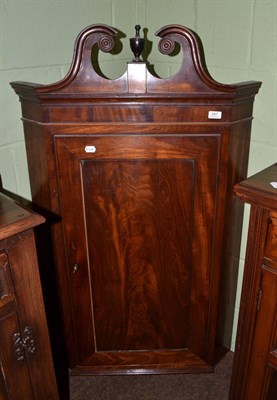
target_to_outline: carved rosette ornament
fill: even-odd
[[[101,51],[106,52],[110,52],[114,47],[114,38],[112,36],[104,35],[99,39],[98,44],[98,46]]]
[[[159,47],[158,45],[159,51],[163,54],[170,54],[174,51],[175,47],[175,42],[170,38],[162,38],[159,43]]]

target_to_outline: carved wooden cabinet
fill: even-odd
[[[237,400],[271,400],[276,399],[277,393],[277,269],[277,189],[270,184],[277,181],[277,163],[235,186],[235,190],[238,196],[245,202],[251,204],[248,238],[238,328],[230,395],[230,399]]]
[[[110,51],[116,38],[116,29],[103,25],[92,25],[81,32],[76,41],[72,65],[66,77],[50,86],[13,81],[12,86],[21,100],[33,201],[57,217],[52,229],[57,274],[71,374],[113,374],[212,371],[214,364],[223,353],[231,334],[243,206],[233,196],[233,185],[245,178],[247,166],[254,97],[260,86],[260,82],[249,82],[231,85],[221,84],[211,78],[206,68],[200,40],[191,30],[178,25],[166,26],[155,33],[161,38],[159,48],[162,53],[170,54],[178,43],[184,55],[179,72],[170,78],[161,79],[149,72],[146,62],[138,61],[127,63],[127,72],[117,79],[109,79],[101,75],[90,59],[95,49]]]
[[[44,308],[37,262],[33,228],[43,222],[44,218],[23,208],[4,195],[0,194],[0,363],[1,367],[0,374],[0,398],[4,400],[12,400],[33,399],[41,400],[58,399],[56,384]]]

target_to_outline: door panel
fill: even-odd
[[[84,186],[84,195],[90,259],[97,349],[101,351],[108,350],[139,350],[187,347],[187,336],[189,311],[191,265],[191,247],[190,243],[193,212],[193,162],[181,160],[155,160],[120,161],[85,161],[83,166]]]
[[[254,332],[249,365],[248,378],[245,394],[245,398],[250,399],[266,399],[270,383],[276,387],[276,383],[274,383],[274,377],[272,368],[276,367],[276,360],[272,357],[277,345],[277,338],[276,329],[277,321],[276,316],[277,302],[276,298],[277,288],[277,263],[264,259],[261,276],[260,291],[260,298],[255,323],[255,332]]]
[[[15,335],[21,336],[20,324],[19,323],[17,306],[7,253],[4,251],[0,251],[0,365],[1,369],[0,384],[0,399],[20,400],[24,394],[26,399],[34,399],[34,394],[32,388],[28,367],[25,356],[24,349],[19,346],[15,347]]]
[[[109,363],[122,363],[122,352],[141,352],[166,351],[167,364],[170,363],[170,352],[186,351],[205,360],[209,343],[207,337],[211,294],[212,256],[214,241],[220,135],[182,135],[146,136],[114,136],[110,137],[88,136],[56,137],[60,195],[72,298],[72,314],[79,365],[86,365],[93,354],[101,365],[100,357],[109,357]]]

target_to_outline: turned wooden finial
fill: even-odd
[[[141,28],[140,24],[135,26],[136,33],[135,37],[131,38],[130,41],[130,45],[131,49],[133,52],[135,57],[133,60],[133,62],[142,62],[142,60],[140,58],[140,56],[144,48],[144,44],[145,42],[144,38],[141,38],[139,32]]]

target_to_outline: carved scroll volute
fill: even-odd
[[[98,74],[95,70],[92,63],[92,49],[94,45],[97,45],[100,51],[109,52],[113,49],[115,44],[114,37],[118,34],[116,30],[109,26],[101,24],[94,24],[81,31],[75,42],[73,60],[69,71],[64,79],[54,84],[41,87],[36,90],[40,93],[52,91],[56,91],[68,93],[72,92],[76,93],[95,92],[102,90],[106,92],[124,91],[124,84],[122,79],[114,80],[105,79]]]
[[[154,76],[147,70],[147,64],[143,62],[138,63],[129,63],[126,72],[120,77],[116,79],[108,79],[98,74],[93,65],[92,60],[92,49],[96,44],[100,51],[109,52],[114,48],[114,38],[118,32],[114,29],[106,25],[96,24],[88,27],[81,32],[78,36],[75,43],[73,60],[69,71],[65,78],[58,82],[53,84],[40,86],[35,89],[38,94],[57,92],[77,95],[81,94],[98,95],[104,93],[116,94],[135,93],[176,93],[189,94],[222,92],[235,92],[237,86],[221,84],[212,79],[206,68],[203,50],[201,42],[197,35],[189,29],[179,25],[167,25],[155,33],[160,37],[159,50],[164,54],[169,54],[174,50],[176,42],[179,44],[183,53],[183,59],[178,73],[171,77],[166,79],[161,79]]]
[[[224,85],[217,82],[211,77],[207,69],[205,62],[204,54],[201,41],[197,35],[191,30],[180,25],[167,25],[160,29],[155,34],[161,38],[158,46],[159,50],[162,54],[171,54],[174,50],[177,42],[180,46],[183,54],[183,59],[178,73],[171,77],[170,78],[157,81],[154,77],[149,76],[148,81],[148,92],[157,92],[169,90],[179,92],[183,91],[191,93],[201,91],[208,92],[219,91],[233,91],[234,87],[231,85]]]

